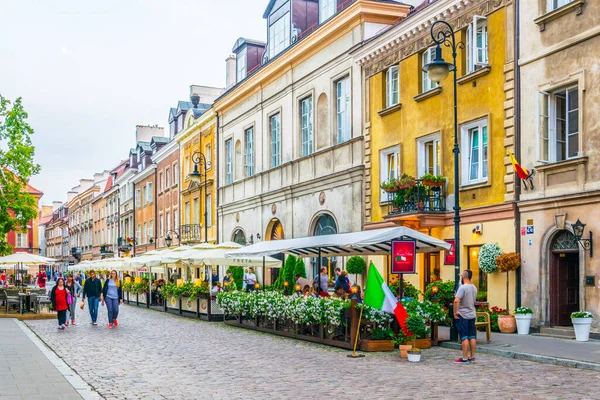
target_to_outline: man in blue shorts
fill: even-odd
[[[458,334],[460,338],[462,347],[462,357],[453,362],[457,364],[466,364],[470,362],[475,362],[476,335],[477,335],[475,324],[476,318],[475,302],[477,294],[477,288],[471,283],[472,273],[469,269],[462,272],[462,283],[457,292],[454,301],[454,316],[457,326]],[[469,347],[470,349],[470,358],[469,355]]]

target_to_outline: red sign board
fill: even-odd
[[[140,267],[142,268],[138,268],[138,272],[146,272],[148,271],[146,267]]]
[[[446,239],[445,242],[451,244],[451,249],[445,251],[444,264],[445,265],[454,265],[455,263],[455,240],[453,239]]]
[[[416,242],[414,241],[397,240],[392,242],[391,250],[392,254],[392,265],[391,272],[397,274],[416,273]]]

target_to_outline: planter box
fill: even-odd
[[[416,342],[416,347],[419,349],[427,349],[431,348],[431,342],[430,338],[426,338],[424,339],[417,339]],[[412,344],[412,343],[413,342],[409,343]]]
[[[190,298],[188,297],[184,297],[180,300],[182,300],[182,309],[183,311],[196,312],[197,310],[197,299],[190,300]]]
[[[141,304],[146,304],[146,297],[147,297],[146,293],[139,293],[138,296],[138,302]]]
[[[171,296],[166,299],[167,303],[167,308],[179,310],[179,299],[178,299],[175,297]]]
[[[390,340],[380,340],[366,339],[360,341],[360,350],[367,352],[390,351],[394,351],[394,343]]]

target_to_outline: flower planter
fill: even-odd
[[[146,297],[147,297],[146,293],[139,293],[138,296],[138,302],[141,304],[146,304]]]
[[[401,358],[407,358],[408,356],[407,351],[411,349],[412,349],[412,345],[399,345],[400,354]]]
[[[179,299],[173,296],[171,296],[167,298],[167,307],[171,309],[179,309]]]
[[[521,335],[528,335],[530,330],[530,326],[532,317],[532,314],[516,314],[515,316],[518,334]]]
[[[407,353],[409,362],[420,362],[422,353],[419,351],[409,350]]]
[[[515,316],[513,315],[499,315],[498,318],[498,322],[499,328],[502,333],[514,333],[516,330],[516,323]]]
[[[576,341],[584,342],[589,340],[590,329],[592,322],[592,318],[572,318],[572,322],[575,330]]]
[[[197,311],[197,303],[196,299],[191,300],[189,297],[182,297],[182,308],[184,311],[195,312]]]
[[[384,340],[364,339],[366,340],[361,340],[360,345],[360,350],[367,352],[390,351],[394,351],[394,343],[390,340]]]
[[[427,349],[431,348],[431,340],[430,338],[426,338],[424,339],[417,339],[416,342],[416,348],[419,349]]]

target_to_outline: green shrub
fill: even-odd
[[[355,281],[357,281],[357,276],[360,274],[364,274],[366,270],[366,262],[362,257],[358,256],[352,256],[347,260],[346,265],[346,269],[349,274],[355,274]]]
[[[302,278],[307,278],[305,264],[303,259],[301,258],[297,258],[297,260],[294,271],[294,283],[295,281],[295,275],[299,274]]]
[[[244,274],[243,267],[239,266],[230,266],[227,270],[227,272],[231,272],[232,274],[233,279],[234,279],[237,290],[242,290],[243,284],[243,278]]]

